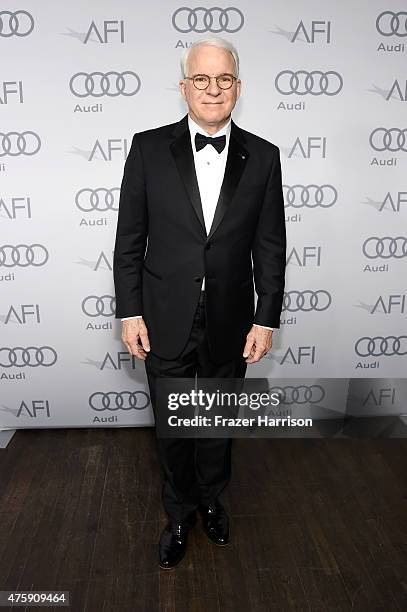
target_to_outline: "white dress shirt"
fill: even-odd
[[[226,144],[224,148],[220,153],[211,145],[207,145],[197,153],[195,146],[195,137],[196,133],[202,133],[207,136],[211,136],[206,132],[188,116],[188,122],[195,167],[207,235],[209,234],[222,184],[225,170],[229,145],[231,126],[231,118],[225,126],[213,135],[213,137],[226,136]],[[202,290],[205,286],[205,279],[203,279]]]
[[[195,168],[201,201],[206,231],[208,236],[211,227],[223,180],[226,164],[230,138],[231,126],[231,118],[226,125],[213,135],[206,133],[188,114],[188,123],[194,160]],[[226,135],[226,144],[224,148],[219,154],[213,145],[207,145],[197,152],[195,146],[195,136],[198,132],[207,136],[211,136],[216,137]],[[126,317],[121,319],[122,321],[133,318],[141,318],[141,315],[131,317]],[[205,278],[203,278],[201,289],[203,290],[205,286]],[[274,328],[258,325],[267,329],[272,329]]]

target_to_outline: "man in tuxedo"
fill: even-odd
[[[135,134],[125,166],[121,190],[114,258],[114,276],[116,296],[116,318],[122,318],[122,339],[129,352],[144,361],[156,424],[160,418],[169,417],[158,409],[155,384],[158,378],[244,378],[247,365],[257,363],[271,348],[273,328],[278,328],[284,289],[286,238],[279,149],[273,144],[238,127],[231,119],[231,113],[240,94],[239,61],[236,49],[226,40],[214,38],[195,43],[183,53],[180,91],[188,106],[188,114],[179,122]],[[182,560],[186,550],[188,534],[200,512],[204,531],[214,544],[225,545],[229,542],[229,519],[219,497],[230,480],[231,438],[157,438],[162,482],[162,501],[169,519],[159,541],[160,568],[172,568]],[[258,303],[255,309],[253,275]]]

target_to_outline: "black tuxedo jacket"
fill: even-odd
[[[186,115],[180,122],[135,134],[125,165],[121,189],[113,268],[116,298],[116,318],[142,314],[148,330],[151,350],[163,359],[176,359],[186,345],[191,329],[203,279],[205,275],[207,334],[213,360],[220,364],[242,354],[247,335],[253,323],[278,328],[283,299],[286,256],[286,238],[279,149],[273,144],[240,128],[232,121],[229,147],[223,183],[210,232],[206,233]],[[258,298],[256,310],[254,300],[253,275]]]

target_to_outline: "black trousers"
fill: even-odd
[[[229,482],[231,475],[231,438],[170,438],[156,437],[162,484],[162,500],[164,508],[169,518],[177,523],[181,522],[200,504],[207,505],[218,498]],[[219,365],[213,362],[209,350],[206,333],[205,310],[205,291],[200,296],[189,339],[181,355],[176,360],[168,360],[160,358],[151,351],[146,355],[145,366],[156,425],[160,419],[169,416],[160,414],[156,399],[155,381],[161,377],[196,378],[244,378],[247,366],[242,354],[233,360]]]

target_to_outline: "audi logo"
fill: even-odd
[[[328,184],[320,185],[301,185],[297,184],[291,186],[287,185],[283,185],[285,205],[286,208],[292,207],[295,208],[299,208],[303,207],[314,208],[318,207],[327,208],[332,206],[337,202],[338,194],[334,186]]]
[[[309,72],[302,70],[295,72],[288,70],[279,72],[275,79],[275,85],[277,90],[283,95],[292,95],[290,94],[304,95],[308,94],[316,96],[324,94],[330,96],[336,95],[341,91],[343,84],[342,76],[338,72],[332,71],[324,72],[317,70]]]
[[[9,267],[17,266],[22,267],[34,266],[39,267],[45,265],[49,258],[49,253],[45,246],[37,243],[29,245],[24,244],[12,245],[8,244],[0,245],[0,266]]]
[[[395,35],[401,37],[407,36],[407,12],[402,11],[395,13],[391,11],[385,11],[378,15],[376,22],[376,27],[378,32],[384,36],[390,36]]]
[[[283,300],[283,311],[293,312],[304,311],[302,312],[319,311],[323,311],[328,309],[332,302],[332,296],[328,291],[324,290],[311,291],[313,290],[298,291],[294,290],[294,291],[285,292]]]
[[[109,317],[115,315],[115,297],[110,295],[104,295],[102,296],[87,296],[82,302],[82,311],[88,316],[93,317],[102,316]]]
[[[34,20],[31,14],[24,10],[23,10],[13,12],[7,11],[0,11],[0,37],[10,37],[14,36],[23,37],[27,36],[34,30]]]
[[[41,144],[40,137],[35,133],[31,131],[27,131],[22,133],[14,132],[4,133],[0,132],[0,157],[7,155],[13,156],[24,155],[35,155],[40,150]]]
[[[206,32],[217,33],[223,32],[234,33],[240,30],[244,24],[244,15],[237,7],[230,7],[223,9],[219,7],[214,7],[210,8],[200,7],[195,8],[181,7],[174,12],[172,16],[172,22],[173,26],[178,32],[185,33],[195,32],[200,33]]]
[[[149,395],[143,391],[130,391],[116,392],[112,391],[107,393],[99,392],[93,393],[89,398],[89,404],[92,409],[98,411],[105,411],[103,410],[115,411],[120,409],[125,410],[144,410],[150,403]]]
[[[114,188],[110,189],[102,188],[93,189],[87,188],[83,188],[76,194],[75,199],[76,206],[81,210],[85,212],[89,212],[94,210],[101,211],[113,210],[116,211],[119,209],[119,202],[120,188]]]
[[[57,353],[52,347],[48,346],[37,347],[32,346],[28,347],[16,347],[12,348],[6,347],[0,348],[0,367],[8,368],[11,367],[22,367],[27,366],[32,367],[36,367],[40,366],[49,367],[55,364],[57,360]]]
[[[388,259],[393,258],[400,259],[407,256],[407,239],[405,236],[391,237],[371,237],[365,240],[362,247],[363,254],[370,259],[377,259],[375,258]]]
[[[319,385],[312,385],[310,386],[302,385],[296,387],[292,386],[278,387],[274,387],[269,390],[270,392],[278,393],[280,398],[280,404],[284,404],[288,405],[293,404],[303,404],[310,403],[316,404],[321,402],[325,396],[325,389]]]
[[[135,73],[131,71],[125,71],[121,73],[110,71],[105,74],[101,72],[93,72],[89,74],[84,72],[79,72],[73,75],[69,82],[69,87],[72,93],[77,97],[84,98],[88,96],[97,97],[107,96],[114,97],[121,95],[129,97],[134,95],[140,90],[141,84],[139,76]]]
[[[402,151],[406,152],[407,150],[406,146],[407,142],[406,135],[407,129],[392,128],[388,129],[381,127],[376,129],[370,134],[369,141],[372,148],[377,151],[383,151],[387,150],[393,152]]]
[[[389,336],[387,337],[377,336],[375,337],[362,337],[357,340],[355,344],[355,351],[359,356],[364,357],[372,356],[376,357],[381,356],[392,356],[399,355],[397,356],[407,355],[407,336]]]

